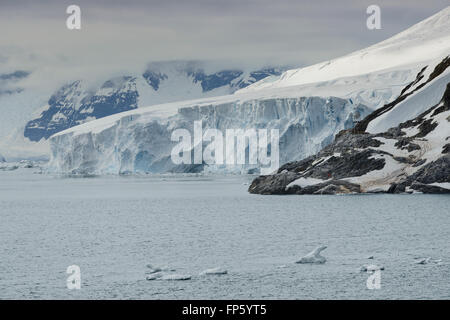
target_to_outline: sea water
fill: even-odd
[[[0,172],[0,299],[282,299],[450,299],[450,195],[413,195],[279,196],[252,195],[246,191],[253,176],[192,176],[188,175],[73,177],[37,174],[35,169],[20,169],[10,172]],[[322,265],[296,264],[296,260],[320,245],[326,245],[327,249],[321,253],[328,260]],[[367,280],[373,274],[361,271],[361,266],[370,264],[385,267],[379,274],[379,289],[368,289]],[[190,280],[146,280],[149,265],[167,270],[165,279],[173,279],[177,275],[190,275]],[[74,264],[80,268],[80,289],[68,290],[66,269]],[[226,270],[226,274],[199,275],[202,271],[214,268]],[[428,264],[418,264],[419,258],[432,258]]]

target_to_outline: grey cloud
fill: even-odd
[[[374,1],[358,0],[344,0],[340,1],[322,0],[313,1],[307,0],[225,0],[105,1],[80,0],[46,1],[2,0],[0,4],[0,50],[4,58],[0,59],[0,70],[28,69],[39,70],[50,75],[46,80],[53,81],[90,74],[130,72],[141,70],[149,61],[182,59],[221,60],[250,65],[275,64],[303,65],[323,61],[362,48],[391,36],[446,7],[449,0],[410,1],[406,2],[382,0]],[[82,9],[82,31],[70,31],[65,28],[66,6],[77,3]],[[365,9],[375,1],[382,8],[382,30],[370,31],[365,27],[366,16]]]

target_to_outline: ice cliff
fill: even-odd
[[[335,134],[343,129],[353,127],[355,122],[369,113],[369,109],[363,105],[356,105],[347,100],[339,98],[301,97],[298,98],[279,98],[259,100],[236,101],[214,104],[203,103],[169,104],[134,110],[84,124],[59,133],[50,138],[51,148],[51,160],[49,164],[49,171],[79,174],[102,174],[107,173],[118,174],[140,172],[160,173],[165,172],[195,172],[207,170],[218,172],[258,172],[260,166],[218,165],[174,165],[170,154],[176,143],[170,140],[174,129],[186,129],[192,133],[194,121],[202,121],[203,129],[214,128],[224,132],[228,129],[279,129],[279,139],[280,161],[283,162],[308,156],[316,152],[332,141]]]

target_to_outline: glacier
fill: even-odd
[[[171,133],[176,129],[186,129],[192,133],[194,121],[202,121],[203,129],[218,129],[224,132],[228,129],[278,129],[280,138],[279,142],[280,162],[284,162],[313,154],[332,141],[335,134],[341,130],[353,127],[355,122],[369,113],[371,109],[361,104],[353,104],[348,100],[335,97],[299,97],[297,98],[280,98],[248,100],[213,104],[195,102],[181,107],[177,104],[165,104],[126,112],[94,121],[60,132],[50,138],[51,150],[51,159],[48,166],[48,171],[78,174],[117,174],[134,173],[195,172],[204,171],[240,173],[257,172],[261,169],[259,165],[174,165],[170,154],[176,143],[171,140]]]

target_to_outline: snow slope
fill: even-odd
[[[343,77],[351,77],[392,69],[401,70],[408,66],[417,67],[426,65],[431,61],[441,58],[450,52],[450,6],[404,31],[382,42],[339,58],[303,68],[288,70],[278,77],[269,77],[237,92],[246,92],[272,88],[281,88],[334,80]],[[414,74],[418,72],[416,68]]]
[[[438,104],[442,97],[450,80],[450,69],[448,68],[431,83],[420,89],[412,96],[408,97],[403,101],[395,106],[392,110],[383,114],[370,122],[367,128],[367,132],[374,133],[383,132],[390,128],[395,126],[406,119],[412,119],[414,118],[426,110],[430,106]],[[432,70],[433,65],[429,65],[429,70]]]

